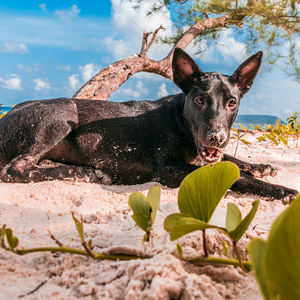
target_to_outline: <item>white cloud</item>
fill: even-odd
[[[24,44],[26,47],[21,46],[21,51],[25,52],[27,47],[28,47],[29,52],[31,47],[60,47],[75,50],[73,49],[79,50],[86,49],[103,53],[103,39],[111,32],[112,26],[110,22],[108,22],[106,18],[90,16],[86,17],[85,16],[69,17],[67,22],[54,12],[50,12],[46,14],[42,13],[38,15],[34,15],[10,13],[0,10],[0,26],[1,30],[0,47],[0,53],[4,42],[8,42],[12,44]]]
[[[72,75],[68,77],[69,87],[70,87],[72,91],[77,90],[85,83],[93,77],[100,69],[101,68],[97,65],[92,63],[89,63],[83,66],[79,66],[80,75],[78,74],[72,74]],[[58,66],[61,67],[63,66]],[[81,76],[81,81],[80,79]]]
[[[165,30],[161,30],[158,35],[162,37],[168,35],[172,32],[172,22],[170,12],[165,8],[159,13],[148,16],[147,14],[151,9],[153,4],[153,0],[145,0],[140,2],[140,7],[138,10],[134,9],[134,3],[129,0],[112,0],[113,16],[113,21],[116,31],[122,34],[122,38],[111,37],[106,39],[105,42],[106,46],[114,53],[115,59],[121,59],[139,52],[141,47],[142,33],[147,32],[152,32],[161,25],[165,28]],[[161,59],[170,51],[171,47],[168,45],[156,45],[154,44],[149,52],[149,56],[155,59]]]
[[[162,83],[159,88],[157,95],[157,96],[161,98],[162,97],[168,96],[169,94],[166,88],[166,83]]]
[[[153,0],[145,0],[140,2],[140,7],[137,11],[134,7],[134,3],[130,0],[112,0],[113,16],[113,20],[114,24],[120,31],[125,32],[129,36],[134,33],[134,34],[138,34],[142,32],[150,32],[162,25],[167,29],[162,35],[166,35],[166,31],[170,32],[172,24],[170,13],[165,7],[159,12],[155,14],[147,15],[147,14],[151,9],[153,5]]]
[[[138,81],[136,85],[136,89],[142,93],[140,94],[147,95],[149,94],[149,90],[145,87],[142,81]]]
[[[1,46],[0,47],[0,52],[13,53],[17,53],[24,54],[28,53],[28,49],[24,43],[6,42]]]
[[[134,89],[130,88],[122,88],[120,91],[120,93],[125,95],[129,97],[138,98],[142,96],[143,95],[147,95],[149,94],[149,90],[145,87],[142,81],[138,81]]]
[[[11,77],[7,79],[0,78],[0,83],[2,83],[2,88],[13,90],[22,90],[22,86],[21,85],[22,81],[21,80],[17,75],[13,74],[9,76]]]
[[[71,68],[71,66],[69,65],[58,65],[56,68],[61,71],[68,72],[70,72]]]
[[[113,55],[116,60],[120,60],[126,57],[133,55],[136,51],[136,47],[134,47],[134,43],[132,43],[129,41],[125,41],[122,39],[113,39],[112,37],[108,37],[104,39],[104,43],[107,48],[111,51]]]
[[[34,84],[35,84],[34,88],[36,91],[40,91],[50,89],[50,84],[48,82],[38,78],[37,79],[33,79]]]
[[[82,79],[85,83],[86,82],[92,78],[100,69],[101,68],[97,65],[92,63],[88,63],[88,64],[79,67],[81,74]]]
[[[162,79],[163,78],[159,75],[154,73],[146,72],[138,72],[140,73],[136,73],[134,77],[135,79],[146,80],[157,81],[161,81]]]
[[[236,40],[234,36],[234,32],[230,29],[224,29],[220,34],[219,39],[215,41],[212,45],[208,45],[207,41],[204,39],[197,44],[197,48],[192,44],[194,43],[189,44],[185,51],[195,58],[199,58],[202,62],[209,63],[217,63],[221,61],[228,63],[232,63],[232,61],[240,62],[247,57],[247,48],[245,44]],[[202,53],[195,55],[196,50],[201,49]]]
[[[40,9],[44,12],[48,12],[48,10],[45,3],[40,4],[38,5]]]
[[[17,68],[23,71],[25,71],[29,73],[37,72],[40,71],[40,64],[36,63],[33,64],[28,66],[23,64],[19,64],[18,63]]]
[[[247,53],[245,44],[236,40],[232,35],[233,35],[233,33],[232,29],[225,29],[227,30],[223,30],[216,46],[218,52],[222,55],[225,60],[229,61],[233,59],[238,62],[244,59],[245,58]]]
[[[72,90],[78,90],[80,87],[80,81],[78,77],[78,74],[74,74],[68,77],[69,85]]]
[[[71,8],[67,9],[60,9],[55,10],[54,14],[56,15],[63,20],[67,22],[70,22],[71,20],[79,15],[80,11],[79,7],[75,4],[73,4]]]
[[[141,96],[141,93],[138,91],[128,88],[124,88],[122,91],[122,93],[129,97],[132,97],[137,98]]]

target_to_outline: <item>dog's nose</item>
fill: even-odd
[[[225,141],[225,136],[222,132],[218,132],[218,133],[213,132],[208,135],[207,139],[211,145],[216,146],[220,145],[221,144]]]

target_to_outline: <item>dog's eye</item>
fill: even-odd
[[[228,102],[228,107],[233,108],[237,105],[237,101],[234,99],[230,99]]]
[[[196,97],[198,98],[195,98],[195,102],[200,105],[204,105],[205,103],[205,102],[204,98],[200,97]]]

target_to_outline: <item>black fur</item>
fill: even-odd
[[[63,98],[50,100],[29,101],[19,104],[0,120],[0,160],[1,180],[8,182],[24,182],[57,179],[75,178],[108,184],[136,184],[155,180],[170,187],[178,187],[183,178],[189,173],[205,163],[214,163],[222,158],[222,151],[229,141],[231,127],[237,114],[240,99],[250,87],[258,71],[261,61],[262,53],[260,52],[250,58],[237,69],[233,76],[228,76],[218,73],[204,73],[188,55],[180,49],[175,49],[173,61],[174,82],[186,93],[167,97],[154,101],[132,101],[121,103],[105,101],[83,100]],[[261,182],[243,171],[241,179],[233,185],[232,190],[280,199],[298,193],[294,190]],[[246,163],[234,161],[242,166]]]

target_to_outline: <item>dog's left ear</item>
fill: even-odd
[[[253,81],[257,74],[261,64],[263,53],[264,52],[260,51],[255,54],[242,63],[233,74],[231,77],[236,81],[241,92],[241,96],[242,96],[251,88]]]
[[[186,94],[188,93],[196,79],[199,78],[199,77],[202,72],[201,70],[192,58],[187,54],[180,48],[175,48],[173,56],[172,64],[173,76],[173,80],[176,85]]]

